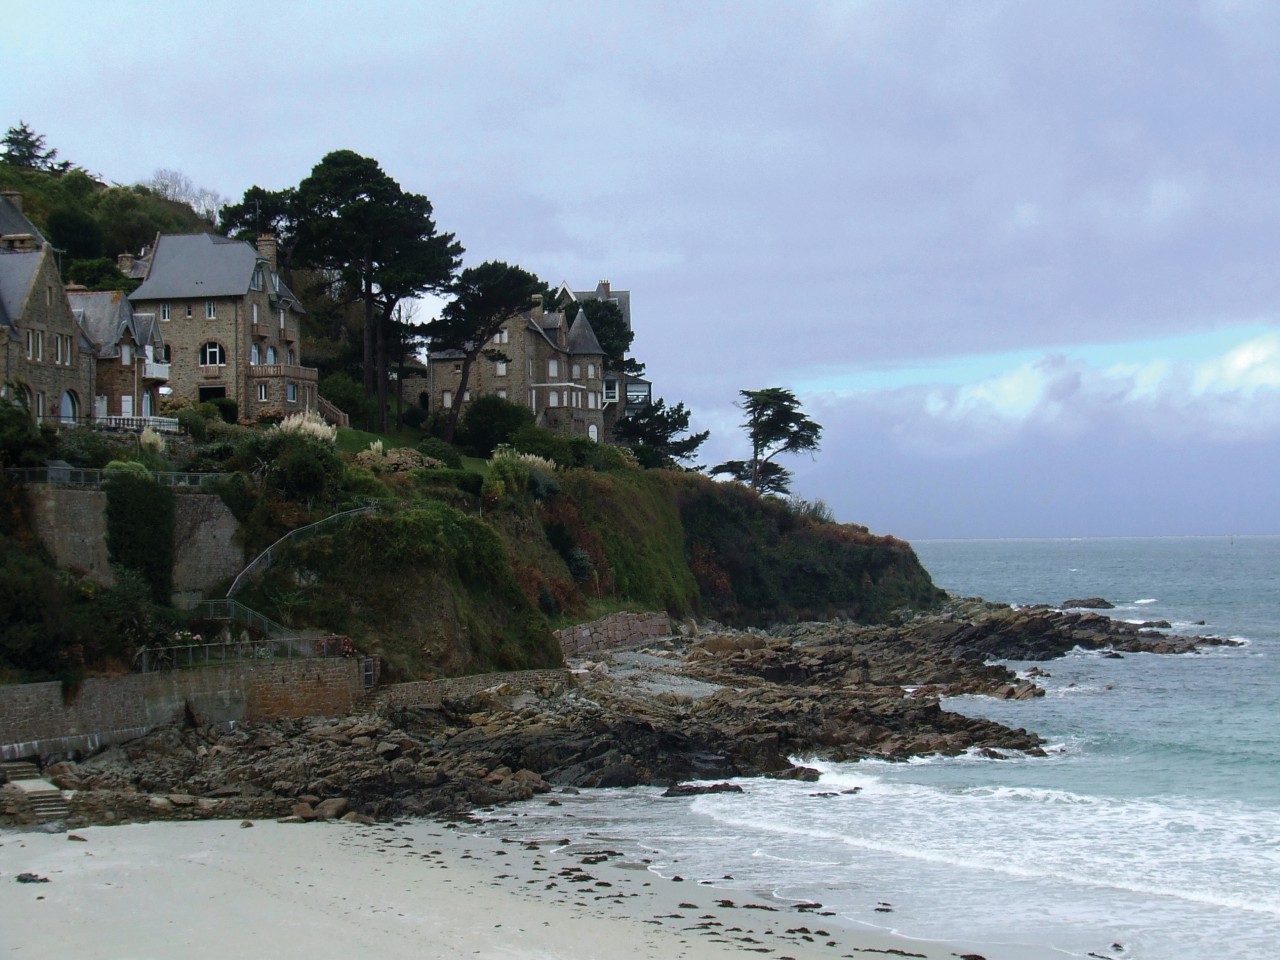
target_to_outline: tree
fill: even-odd
[[[625,356],[634,339],[634,333],[628,326],[617,301],[588,299],[583,301],[563,300],[560,306],[564,310],[567,321],[572,322],[580,310],[586,316],[604,352],[606,369],[615,372],[623,372],[637,376],[644,373],[644,364]]]
[[[50,240],[55,246],[65,253],[69,261],[98,259],[104,255],[104,236],[102,228],[94,218],[81,207],[59,206],[50,212],[47,218],[46,225]]]
[[[459,438],[474,456],[488,458],[499,444],[511,442],[513,435],[525,427],[533,427],[535,418],[528,406],[513,403],[492,393],[475,398],[461,418]]]
[[[450,409],[442,438],[452,443],[473,363],[482,355],[491,360],[509,362],[511,358],[488,345],[506,320],[533,307],[535,296],[545,287],[538,277],[522,268],[497,261],[490,261],[463,271],[450,289],[454,299],[444,308],[440,317],[426,324],[426,332],[434,350],[457,350],[463,354],[457,399]]]
[[[267,190],[256,185],[246,190],[240,203],[224,205],[219,213],[218,221],[223,232],[231,237],[254,242],[263,234],[271,234],[277,239],[277,269],[291,290],[294,286],[292,271],[294,252],[297,246],[298,208],[296,190],[292,188],[276,191]]]
[[[740,391],[741,402],[734,404],[745,412],[747,418],[743,425],[751,444],[752,454],[749,461],[728,461],[712,468],[712,475],[726,474],[758,491],[784,494],[788,491],[791,473],[772,461],[778,454],[812,452],[818,449],[822,427],[801,411],[799,402],[791,391],[777,386],[754,391]]]
[[[353,293],[352,299],[363,303],[363,369],[366,394],[377,398],[377,427],[385,432],[387,424],[387,329],[397,306],[402,300],[449,287],[464,250],[451,234],[437,234],[430,201],[424,196],[405,192],[375,161],[345,149],[328,154],[299,185],[296,196],[297,244],[295,255],[300,264],[332,271],[341,276]]]
[[[5,162],[15,167],[46,172],[66,173],[72,167],[69,162],[56,162],[57,149],[46,149],[46,140],[44,136],[35,133],[23,120],[18,126],[9,128],[3,140],[3,158]]]
[[[690,414],[682,402],[668,409],[663,399],[659,398],[628,417],[622,419],[615,425],[614,436],[619,442],[631,447],[641,465],[649,468],[674,467],[683,466],[682,461],[691,461],[697,450],[709,435],[709,430],[679,438],[688,429]]]

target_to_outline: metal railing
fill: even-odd
[[[286,543],[317,532],[319,528],[347,518],[372,513],[378,509],[376,505],[370,505],[335,514],[314,523],[290,531],[266,549],[247,565],[234,580],[227,593],[228,598],[233,597],[245,583],[271,566],[275,558],[275,552]]]
[[[275,640],[296,640],[299,636],[297,632],[288,628],[235,600],[228,598],[202,601],[193,608],[196,612],[211,620],[225,620],[241,624]]]
[[[106,471],[99,469],[68,467],[45,467],[31,468],[8,468],[5,473],[10,479],[25,483],[53,483],[90,486],[101,486],[108,475]],[[152,476],[161,486],[203,488],[217,480],[230,477],[231,473],[161,472],[156,472]]]
[[[278,638],[231,640],[225,642],[146,647],[140,648],[134,656],[133,671],[142,673],[249,662],[344,657],[355,656],[349,638],[334,635],[314,638]]]

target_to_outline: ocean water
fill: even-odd
[[[1176,631],[1238,638],[1244,645],[1185,656],[1075,654],[1044,664],[1046,697],[1016,704],[968,696],[947,701],[947,708],[1035,730],[1051,742],[1048,758],[930,758],[907,763],[816,764],[824,774],[818,784],[741,780],[745,793],[664,800],[654,788],[584,792],[553,808],[536,802],[521,807],[520,828],[528,836],[605,840],[652,858],[654,871],[753,895],[820,902],[846,926],[879,926],[914,938],[958,943],[991,959],[1028,955],[1094,956],[1154,960],[1272,960],[1280,950],[1280,537],[927,542],[914,545],[936,583],[954,593],[1017,603],[1060,603],[1073,597],[1102,596],[1117,604],[1112,617],[1171,621]]]

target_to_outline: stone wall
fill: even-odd
[[[555,632],[565,658],[586,655],[599,650],[606,650],[638,644],[656,638],[670,636],[672,632],[669,618],[662,612],[636,613],[623,612],[611,615],[598,620],[561,629]]]
[[[59,567],[81,570],[98,582],[109,585],[113,582],[106,542],[105,493],[100,490],[63,488],[52,484],[32,484],[27,487],[36,531]],[[220,498],[211,494],[179,493],[175,505],[175,545],[174,590],[177,595],[203,594],[216,585],[236,576],[245,565],[244,550],[236,541],[238,523]]]
[[[54,682],[0,687],[0,759],[9,760],[33,756],[91,751],[141,735],[161,725],[188,717],[199,724],[348,713],[364,693],[358,659],[329,658],[246,664],[85,680],[70,698],[64,701],[61,684]]]
[[[561,687],[574,683],[571,672],[563,669],[544,669],[498,673],[493,673],[431,681],[410,682],[387,686],[378,690],[371,709],[376,710],[399,706],[415,706],[438,707],[444,697],[467,697],[496,686],[505,685],[524,691],[546,686]]]

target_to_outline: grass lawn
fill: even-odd
[[[412,427],[383,434],[374,433],[348,428],[339,427],[337,431],[336,447],[339,452],[353,454],[368,449],[370,444],[377,440],[382,440],[385,449],[405,447],[416,448],[423,437],[422,432]]]

